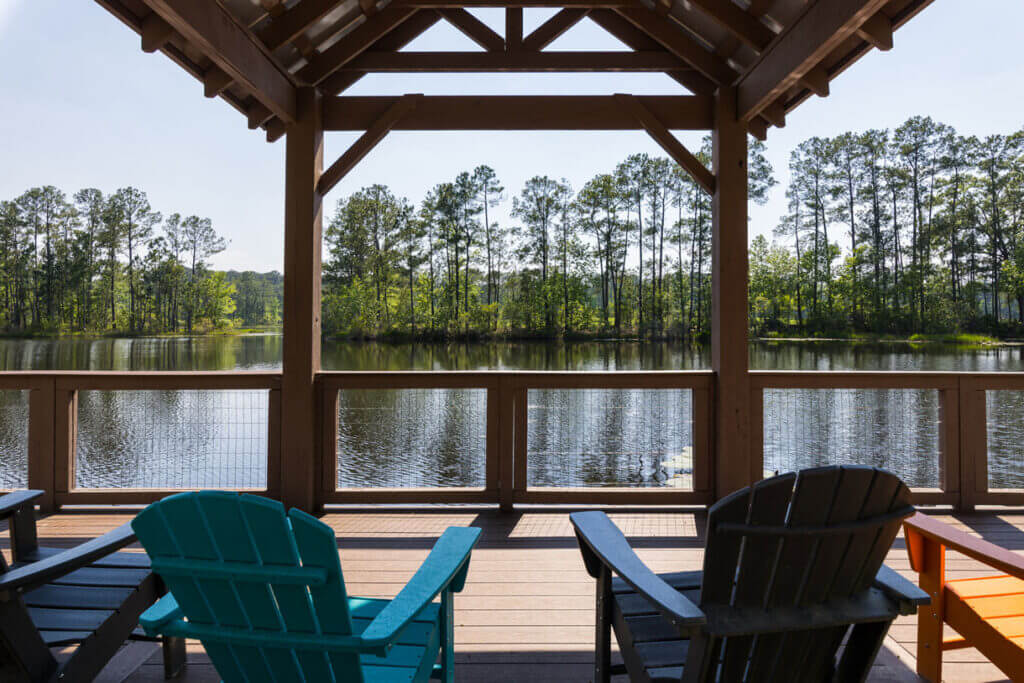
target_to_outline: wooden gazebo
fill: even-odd
[[[812,95],[827,96],[831,80],[872,48],[890,49],[894,33],[931,0],[316,0],[96,0],[140,35],[143,51],[162,52],[202,82],[206,97],[220,97],[244,115],[251,129],[262,129],[270,142],[286,137],[284,352],[275,440],[279,439],[280,496],[291,505],[316,508],[326,470],[318,454],[326,451],[322,399],[317,384],[320,362],[320,282],[322,197],[391,130],[638,129],[647,131],[713,198],[713,372],[707,386],[710,466],[704,474],[709,499],[760,479],[759,406],[753,404],[747,345],[747,133],[763,139],[772,126],[784,126],[787,113]],[[344,91],[370,72],[467,72],[649,71],[666,73],[689,93],[669,96],[581,96],[437,97],[409,94],[399,97],[345,97]],[[634,50],[629,52],[558,52],[545,48],[585,17]],[[480,52],[408,52],[401,49],[441,20],[448,22],[484,49]],[[713,135],[713,169],[707,169],[671,134],[671,130],[711,130]],[[338,160],[323,168],[323,133],[337,131],[366,131]],[[504,7],[506,35],[499,35],[469,11],[475,7]],[[528,35],[523,33],[523,10],[532,7],[556,7],[560,10]],[[512,464],[488,467],[503,492],[511,488]],[[492,437],[498,450],[515,425],[505,421]]]

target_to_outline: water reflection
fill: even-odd
[[[84,487],[153,486],[260,486],[266,479],[266,391],[249,400],[228,392],[81,392],[75,484]],[[528,479],[530,486],[690,486],[692,430],[688,391],[531,391]],[[339,486],[483,486],[487,397],[482,390],[342,392],[339,419]],[[835,462],[885,465],[918,486],[937,486],[939,480],[937,395],[929,391],[788,390],[765,396],[765,465],[771,471]],[[709,352],[675,344],[601,341],[559,343],[525,341],[439,344],[392,344],[325,341],[322,366],[327,370],[648,370],[708,368]],[[281,368],[282,339],[278,334],[236,337],[108,339],[0,339],[0,370],[252,370]],[[750,362],[753,369],[1024,371],[1024,346],[965,348],[935,344],[816,342],[757,342],[750,345]],[[988,393],[989,481],[993,488],[1024,488],[1024,391]],[[28,392],[0,392],[0,487],[25,486]]]

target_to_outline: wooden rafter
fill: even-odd
[[[153,53],[163,48],[164,46],[175,34],[173,27],[162,19],[156,12],[152,12],[143,19],[141,25],[141,42],[142,50],[147,53]]]
[[[775,34],[755,17],[729,0],[689,0],[689,2],[735,36],[760,53],[774,38]]]
[[[220,94],[232,83],[232,77],[215,65],[204,73],[202,79],[204,86],[204,96],[211,98],[215,97]]]
[[[463,52],[417,52],[367,51],[341,69],[365,72],[590,72],[598,71],[625,72],[660,72],[687,68],[677,57],[664,50],[646,52],[581,52],[577,51],[485,53]]]
[[[613,96],[428,96],[418,99],[417,106],[392,125],[394,130],[436,131],[443,130],[636,130],[641,128],[638,119]],[[636,96],[637,100],[668,130],[710,130],[713,124],[712,98],[704,96]],[[325,98],[323,116],[325,130],[365,130],[387,114],[400,98],[393,97],[346,97]]]
[[[302,0],[289,9],[285,10],[277,16],[268,21],[258,32],[259,37],[269,49],[274,50],[292,41],[322,19],[341,4],[341,0]],[[362,13],[361,9],[353,13],[353,19]]]
[[[686,34],[682,30],[650,10],[638,6],[627,8],[617,8],[617,12],[635,26],[692,67],[717,84],[731,84],[739,76],[730,66]]]
[[[862,24],[857,30],[857,34],[875,47],[882,51],[887,51],[892,49],[893,45],[893,34],[894,28],[891,19],[882,12],[879,11]]]
[[[711,171],[678,140],[654,113],[645,106],[637,96],[626,94],[615,94],[615,98],[622,108],[635,118],[637,122],[682,168],[686,170],[700,187],[711,196],[715,193],[715,178]]]
[[[146,4],[177,32],[215,63],[224,72],[279,117],[288,122],[295,121],[296,103],[296,89],[289,77],[270,56],[266,54],[247,28],[242,26],[218,3],[210,3],[203,0],[144,0]]]
[[[377,41],[408,19],[417,10],[410,8],[389,6],[370,17],[362,24],[312,60],[298,72],[297,76],[301,81],[313,85],[319,84],[336,71],[370,47]]]
[[[594,10],[588,14],[589,18],[611,35],[632,49],[638,51],[652,51],[664,49],[659,43],[614,11],[605,9]],[[675,80],[692,92],[699,95],[712,95],[716,87],[714,83],[700,73],[691,69],[666,71],[666,75]]]
[[[399,51],[441,20],[440,15],[431,10],[417,11],[397,27],[374,43],[372,47],[372,51]],[[342,71],[337,72],[320,84],[321,91],[328,95],[335,95],[350,87],[369,72],[363,71]]]
[[[505,39],[463,8],[447,8],[438,10],[443,18],[467,37],[485,50],[501,52],[505,50]]]
[[[885,4],[887,0],[819,0],[798,17],[765,52],[754,66],[745,73],[738,83],[738,115],[747,122],[778,100],[807,73],[818,67],[827,55],[852,35]]]
[[[589,8],[569,8],[561,10],[539,26],[523,40],[523,46],[525,50],[539,51],[545,48],[574,26],[590,12]]]
[[[423,98],[422,94],[409,94],[399,97],[350,147],[321,176],[317,184],[317,190],[320,195],[325,195],[391,131],[400,120],[416,107]]]

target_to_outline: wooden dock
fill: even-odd
[[[459,681],[566,683],[591,680],[594,627],[593,603],[594,583],[585,573],[566,511],[545,508],[505,515],[491,509],[448,508],[408,511],[366,509],[328,513],[324,518],[336,531],[346,583],[354,596],[391,597],[406,583],[445,527],[471,525],[483,528],[482,541],[474,553],[466,589],[456,599],[456,653]],[[644,560],[657,571],[696,569],[702,564],[704,512],[615,509],[611,514]],[[1018,552],[1024,552],[1024,512],[996,509],[970,514],[941,514],[938,518]],[[130,519],[130,514],[67,512],[40,520],[40,536],[47,545],[70,545],[87,540]],[[914,681],[915,617],[897,620],[872,673],[871,681]],[[106,681],[162,681],[160,652],[147,643],[129,648],[110,665]],[[972,649],[947,652],[945,674],[950,681],[1000,681],[1006,678]],[[220,680],[197,643],[190,643],[186,683]],[[983,574],[978,563],[950,553],[946,568],[952,578]],[[889,565],[908,576],[912,575],[901,537],[887,559]]]

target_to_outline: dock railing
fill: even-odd
[[[707,371],[569,372],[525,371],[318,372],[318,506],[337,504],[517,503],[707,505],[714,500],[713,373]],[[28,392],[28,423],[24,431],[25,475],[5,479],[46,490],[45,510],[76,505],[141,505],[180,490],[210,487],[250,491],[276,497],[281,492],[281,416],[281,374],[277,372],[31,372],[0,372],[0,392]],[[1024,439],[1002,436],[995,455],[990,454],[990,430],[1023,418],[1002,407],[1000,392],[1024,392],[1024,373],[755,371],[751,373],[752,442],[749,478],[754,482],[776,469],[837,462],[889,465],[914,485],[915,502],[969,509],[982,504],[1024,505],[1024,484],[998,489],[998,476],[990,486],[990,457],[998,457],[1001,471],[1017,462],[1024,482]],[[435,466],[381,473],[379,463],[403,456],[403,450],[415,451]],[[622,434],[651,434],[636,445],[615,441]],[[6,468],[20,467],[18,453],[0,453]],[[359,458],[364,451],[374,451],[373,464]],[[416,411],[425,402],[444,410]],[[127,460],[108,457],[114,451],[131,455]],[[448,456],[429,459],[443,447]]]

